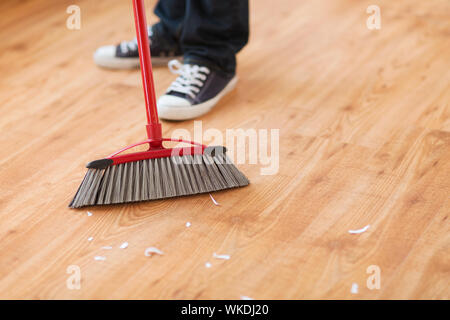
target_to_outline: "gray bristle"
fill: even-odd
[[[144,160],[110,166],[105,169],[88,169],[86,174],[75,196],[68,206],[72,208],[94,205],[112,204],[161,199],[179,196],[198,194],[245,186],[249,184],[248,180],[232,163],[224,153],[218,153],[213,156],[209,155],[188,155]]]

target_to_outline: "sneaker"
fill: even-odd
[[[115,69],[125,69],[138,68],[140,64],[139,59],[138,47],[136,38],[131,41],[124,41],[116,46],[112,45],[105,46],[98,48],[94,54],[94,60],[97,65],[103,67]],[[182,53],[178,46],[171,44],[160,35],[155,34],[152,27],[149,25],[148,30],[150,43],[152,64],[154,66],[165,66],[171,60],[175,58],[182,58]]]
[[[170,120],[184,120],[196,118],[210,111],[226,93],[230,92],[235,86],[237,82],[237,76],[234,74],[226,74],[218,71],[212,70],[205,66],[186,64],[182,64],[177,60],[173,60],[169,62],[169,68],[171,72],[179,75],[177,79],[173,82],[164,95],[159,98],[157,104],[158,114],[160,118]]]

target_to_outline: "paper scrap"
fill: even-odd
[[[100,249],[109,250],[113,249],[112,248],[111,246],[104,246]]]
[[[93,258],[97,261],[102,261],[106,260],[106,257],[102,256],[96,256]]]
[[[211,199],[216,206],[220,206],[220,205],[214,198],[210,192],[209,195]]]
[[[148,247],[145,251],[145,256],[152,256],[154,254],[163,255],[164,253],[162,251],[155,247]]]
[[[358,285],[357,283],[353,283],[351,289],[351,293],[353,294],[357,294],[358,292]]]
[[[128,247],[128,242],[125,242],[121,244],[120,247],[122,249],[124,249]]]
[[[222,254],[223,255],[216,254],[214,251],[213,256],[213,257],[219,259],[228,260],[230,259],[230,255]]]
[[[88,211],[87,214],[88,216],[92,216],[93,214],[92,213]]]
[[[191,225],[191,223],[190,222],[186,222],[186,227],[190,227]]]
[[[243,300],[254,300],[254,299],[247,296],[240,296],[240,299]]]
[[[368,225],[360,229],[354,230],[349,230],[347,231],[351,234],[357,234],[362,233],[368,230],[370,226],[371,225]]]
[[[211,268],[212,264],[210,262],[206,262],[205,265],[206,268]]]
[[[90,237],[86,240],[91,241],[95,238],[91,237]]]

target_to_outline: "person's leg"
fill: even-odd
[[[186,0],[186,9],[180,40],[181,48],[184,54],[185,63],[205,65],[212,67],[216,67],[228,73],[234,73],[236,66],[236,53],[244,47],[248,40],[249,34],[249,17],[248,0]]]
[[[153,29],[157,32],[166,35],[171,41],[179,43],[178,42],[181,34],[183,23],[185,16],[185,0],[160,0],[155,7],[154,13],[160,18],[159,22],[153,25]]]
[[[237,83],[236,68],[236,53],[247,43],[249,34],[248,7],[248,0],[186,0],[185,16],[182,24],[179,40],[184,59],[184,66],[176,61],[170,62],[169,67],[172,72],[179,74],[178,78],[173,82],[164,95],[159,98],[157,105],[160,118],[172,120],[183,120],[197,118],[210,111],[219,101],[222,97],[233,89]]]
[[[149,34],[152,62],[153,66],[166,66],[171,59],[180,58],[182,54],[178,40],[185,11],[184,0],[160,0],[156,6],[155,11],[156,15],[160,17],[160,22],[154,23],[149,29]],[[108,68],[121,69],[135,68],[139,67],[139,56],[136,38],[130,41],[123,41],[117,45],[109,45],[100,47],[94,54],[94,60],[97,65]]]

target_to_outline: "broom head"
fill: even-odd
[[[119,155],[118,154],[137,145],[148,143],[151,145],[151,140],[146,140],[123,149],[104,159],[92,161],[86,166],[88,170],[77,192],[69,205],[70,208],[77,208],[85,206],[134,202],[160,199],[204,193],[249,185],[248,179],[237,169],[226,155],[226,148],[221,146],[208,147],[192,142],[188,142],[197,146],[168,149],[164,148],[150,149],[148,151]],[[181,140],[163,139],[163,141],[172,141],[187,142]]]

